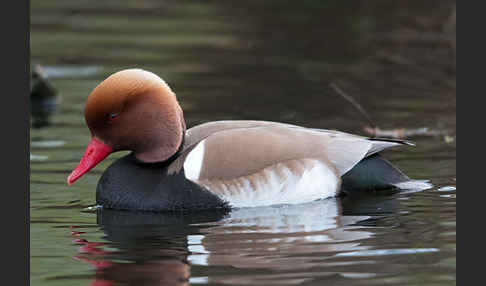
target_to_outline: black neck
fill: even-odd
[[[149,162],[145,162],[136,158],[136,157],[133,152],[129,154],[132,158],[131,158],[135,164],[145,165],[149,166],[153,166],[162,168],[167,167],[174,161],[178,158],[183,149],[184,144],[185,140],[185,131],[182,136],[182,139],[178,149],[174,154],[167,159],[163,161]]]

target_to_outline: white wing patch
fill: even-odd
[[[333,168],[316,159],[299,159],[278,163],[272,166],[267,167],[256,173],[249,175],[227,180],[217,179],[193,180],[197,183],[205,187],[226,201],[233,207],[250,207],[265,206],[279,204],[296,204],[303,203],[335,196],[340,188],[340,178],[335,172]]]
[[[205,140],[202,140],[187,156],[184,162],[184,168],[185,174],[187,179],[193,180],[197,180],[199,177],[201,170],[204,157],[205,147]]]

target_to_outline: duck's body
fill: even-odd
[[[97,189],[97,203],[106,207],[120,209],[130,209],[134,205],[143,210],[186,210],[235,207],[252,207],[277,204],[291,204],[302,203],[338,195],[341,190],[341,177],[363,160],[385,148],[401,144],[397,142],[370,140],[366,138],[335,131],[310,129],[288,124],[260,121],[217,121],[199,125],[187,130],[181,147],[174,157],[162,162],[148,163],[138,160],[132,153],[119,159],[104,172]],[[348,188],[352,191],[361,191],[379,188],[391,188],[394,184],[408,180],[406,176],[388,164],[388,168],[374,169],[375,174],[388,169],[386,184],[378,185],[378,181],[368,182],[363,186]],[[350,184],[357,176],[346,180],[343,184]]]
[[[394,187],[397,183],[408,181],[408,177],[376,154],[386,148],[407,143],[401,141],[381,139],[371,139],[342,132],[307,128],[288,124],[262,121],[218,121],[202,124],[186,130],[181,110],[174,95],[163,81],[151,73],[139,70],[126,70],[113,75],[97,87],[90,96],[85,113],[93,138],[80,164],[67,180],[70,184],[113,151],[132,149],[132,153],[116,161],[104,173],[97,187],[97,203],[108,208],[157,211],[185,209],[189,210],[198,209],[261,206],[265,205],[302,203],[338,195],[344,186],[348,191]],[[118,92],[105,90],[115,85]],[[151,86],[156,88],[138,90],[142,86]],[[371,171],[368,166],[375,167]]]

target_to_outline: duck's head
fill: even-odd
[[[159,77],[153,73],[139,69],[128,69],[114,73],[97,86],[88,97],[85,107],[85,119],[92,137],[80,162],[69,176],[67,182],[71,184],[96,165],[112,152],[124,150],[132,150],[137,159],[146,162],[159,162],[167,159],[176,153],[182,143],[185,129],[183,114],[175,95],[167,84]]]

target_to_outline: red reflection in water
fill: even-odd
[[[104,242],[91,242],[83,238],[76,237],[85,232],[73,232],[70,233],[74,238],[73,243],[81,245],[78,251],[79,255],[72,256],[74,259],[92,264],[95,270],[94,279],[90,284],[92,286],[108,286],[121,284],[126,285],[158,285],[185,286],[189,285],[190,269],[190,265],[185,260],[185,255],[182,260],[174,258],[174,250],[158,249],[150,249],[134,250],[137,257],[143,256],[150,257],[158,256],[159,257],[167,256],[167,259],[153,258],[128,263],[124,263],[113,261],[111,257],[117,252],[101,248],[109,244]]]

